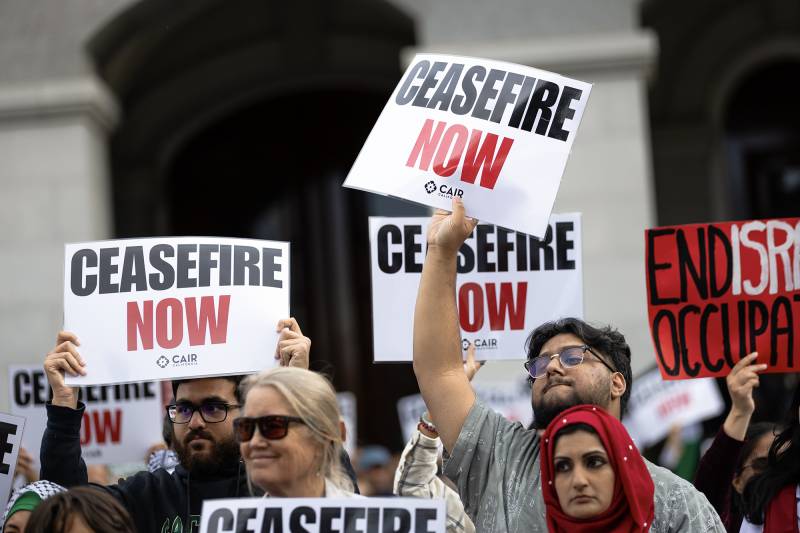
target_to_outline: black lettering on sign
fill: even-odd
[[[422,252],[422,245],[416,242],[415,237],[422,234],[422,227],[419,225],[408,225],[404,227],[404,234],[405,272],[416,273],[422,272],[422,263],[416,261],[416,254]]]
[[[346,533],[363,533],[363,530],[357,528],[357,521],[365,519],[366,511],[364,508],[355,508],[349,507],[345,509],[343,532]]]
[[[290,516],[290,521],[289,528],[292,533],[311,533],[304,527],[308,524],[312,524],[316,523],[316,516],[313,508],[306,506],[299,506],[293,510]]]
[[[477,96],[477,89],[475,85],[475,81],[483,81],[486,76],[486,69],[481,66],[474,66],[469,68],[465,74],[462,84],[462,89],[465,96],[458,95],[454,98],[451,110],[454,114],[461,115],[468,114],[473,107]]]
[[[567,141],[569,132],[563,129],[563,125],[565,120],[574,118],[575,111],[571,106],[572,102],[581,98],[582,92],[581,90],[567,86],[565,86],[562,92],[555,114],[552,125],[549,130],[548,137],[563,141]]]
[[[400,508],[385,508],[383,512],[383,524],[382,533],[409,533],[411,525],[411,515],[408,510]]]
[[[557,270],[575,270],[575,261],[567,258],[567,252],[574,248],[574,242],[566,236],[566,235],[573,230],[573,222],[558,222],[555,225],[556,231]]]
[[[84,269],[95,268],[98,266],[98,258],[94,251],[89,249],[82,249],[75,253],[71,259],[71,291],[77,296],[86,296],[94,292],[97,286],[97,274],[84,274]]]
[[[426,76],[417,93],[412,105],[419,107],[428,107],[428,99],[427,94],[431,89],[435,87],[438,80],[437,75],[442,72],[447,65],[447,62],[434,62],[430,69],[428,71]]]
[[[458,86],[458,81],[465,65],[460,64],[453,64],[447,72],[428,103],[427,107],[431,109],[438,109],[444,111],[448,111]]]
[[[31,382],[30,377],[26,372],[18,372],[13,376],[14,398],[15,405],[23,406],[27,405],[31,402],[32,398],[31,392],[28,388]]]
[[[677,376],[680,372],[680,362],[679,355],[680,355],[677,324],[674,315],[668,310],[662,309],[654,316],[652,329],[657,355],[661,363],[661,366],[669,376]],[[668,365],[664,357],[664,351],[662,347],[661,328],[661,321],[666,319],[669,327],[670,339],[672,343],[672,349],[669,351],[674,354],[674,358],[673,365]]]
[[[262,248],[263,267],[262,272],[263,273],[262,286],[278,288],[282,288],[282,281],[276,279],[275,274],[281,270],[281,266],[276,261],[277,258],[282,257],[282,250],[277,248],[272,249],[268,248]]]
[[[211,513],[207,526],[207,533],[217,533],[234,532],[234,517],[231,510],[224,508],[220,508]]]
[[[490,225],[478,225],[476,228],[477,235],[476,239],[477,255],[477,272],[494,272],[496,267],[495,263],[488,261],[488,254],[494,251],[495,245],[488,241],[488,235],[494,232],[494,226]]]
[[[332,523],[334,519],[340,518],[341,514],[341,509],[337,507],[322,507],[320,510],[320,518],[319,533],[338,533],[340,529],[334,529]]]
[[[398,91],[395,100],[398,105],[407,105],[413,100],[419,90],[418,86],[412,85],[416,79],[424,79],[427,72],[430,67],[430,62],[426,60],[422,60],[409,69],[409,73]]]
[[[254,519],[257,513],[257,508],[240,508],[237,513],[236,521],[237,525],[236,532],[239,533],[257,533],[257,529],[251,529],[248,525],[248,521]]]
[[[398,252],[389,253],[389,244],[400,244],[402,241],[402,235],[400,229],[395,225],[388,224],[383,226],[378,230],[377,239],[378,266],[381,271],[388,274],[394,274],[401,270],[403,261],[402,257],[402,253]]]
[[[282,512],[281,508],[266,508],[265,510],[261,529],[261,533],[283,533],[283,525]]]
[[[159,273],[151,273],[149,276],[150,287],[154,290],[167,290],[174,284],[175,278],[175,273],[172,265],[163,258],[168,257],[174,257],[174,251],[173,247],[165,244],[154,245],[150,250],[149,258],[151,266]]]
[[[429,527],[429,522],[437,520],[437,509],[416,509],[415,514],[415,533],[433,533],[434,531],[430,525]]]
[[[4,475],[8,475],[13,465],[3,462],[5,461],[4,456],[13,452],[13,444],[8,441],[9,436],[17,434],[17,427],[16,425],[4,422],[0,422],[0,474]]]
[[[672,267],[672,263],[656,263],[656,238],[675,234],[675,229],[666,229],[655,229],[647,231],[647,271],[650,292],[649,296],[651,305],[655,306],[662,305],[676,304],[680,302],[680,298],[671,298],[661,297],[658,293],[656,274],[658,270],[668,270]],[[654,323],[654,330],[656,329]]]
[[[120,292],[144,291],[148,289],[147,276],[145,270],[145,265],[142,246],[131,246],[126,248],[124,257],[120,283]]]
[[[119,291],[119,287],[117,283],[111,282],[111,276],[118,273],[119,265],[115,263],[112,263],[112,259],[119,256],[119,248],[101,248],[99,251],[99,293],[104,294],[115,293]]]

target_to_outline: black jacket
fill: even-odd
[[[121,481],[116,485],[104,487],[125,506],[131,515],[138,531],[142,533],[187,533],[199,531],[200,514],[203,501],[209,499],[244,497],[249,496],[244,465],[240,463],[213,477],[201,478],[192,475],[179,465],[171,475],[162,468],[153,473],[143,471]],[[81,457],[80,436],[81,423],[85,405],[79,401],[77,410],[47,404],[48,421],[43,437],[40,455],[41,467],[40,478],[68,487],[88,484],[86,465]]]

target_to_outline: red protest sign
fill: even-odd
[[[794,356],[800,353],[800,335],[794,334],[800,322],[800,219],[793,218],[664,227],[646,230],[646,260],[649,322],[659,367],[665,380],[727,375],[733,365],[750,352],[759,351],[758,361],[769,365],[767,372],[792,372],[800,370],[800,364]]]

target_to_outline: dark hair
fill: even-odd
[[[80,486],[52,496],[43,501],[32,513],[25,529],[25,533],[63,533],[68,530],[76,516],[80,516],[90,529],[99,532],[113,531],[123,533],[134,533],[133,520],[124,507],[105,490],[90,486]]]
[[[790,408],[785,418],[785,428],[775,439],[770,447],[768,457],[768,465],[765,471],[754,476],[745,487],[743,495],[743,512],[748,521],[755,524],[762,524],[767,506],[780,490],[789,485],[796,485],[800,480],[800,420],[798,420],[798,408],[800,408],[800,384],[796,389]]]
[[[750,425],[746,432],[745,439],[735,464],[735,476],[741,475],[744,470],[745,464],[750,457],[759,441],[762,437],[768,434],[775,435],[779,426],[771,422],[758,422]],[[741,516],[743,507],[742,495],[735,490],[730,490],[730,508]]]
[[[174,435],[173,430],[173,425],[170,419],[168,414],[165,414],[163,419],[162,426],[162,437],[168,448],[172,449],[172,444]]]
[[[571,425],[565,427],[557,431],[553,438],[554,439],[553,450],[557,444],[558,440],[563,436],[575,433],[579,431],[584,431],[594,435],[598,435],[596,431],[593,427],[588,424],[582,422]]]
[[[223,379],[231,381],[234,385],[235,396],[237,403],[242,404],[243,400],[239,386],[241,382],[248,375],[227,375],[223,376],[208,376],[208,378],[212,378]],[[177,399],[177,390],[180,384],[189,383],[198,379],[208,379],[206,378],[196,378],[194,379],[188,379],[172,380],[172,384],[173,400]]]
[[[626,389],[620,400],[620,414],[624,415],[633,385],[633,380],[631,368],[631,351],[623,335],[617,330],[609,326],[598,328],[593,326],[578,318],[569,317],[542,324],[531,333],[527,341],[527,356],[529,361],[539,355],[544,344],[553,337],[562,334],[572,334],[578,337],[587,345],[599,351],[604,355],[611,359],[611,364],[623,377],[626,383]]]

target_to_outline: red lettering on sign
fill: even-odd
[[[506,329],[506,318],[508,317],[509,329],[514,330],[524,329],[527,291],[527,282],[521,282],[517,284],[516,299],[514,293],[512,282],[502,282],[498,293],[495,283],[487,283],[483,286],[473,282],[462,284],[459,290],[458,299],[459,319],[461,328],[465,331],[471,333],[479,330],[483,327],[485,314],[489,315],[489,326],[492,331],[501,331]]]
[[[510,282],[501,282],[499,298],[496,293],[495,283],[486,283],[486,298],[490,325],[490,329],[497,331],[505,329],[506,317],[509,316],[509,329],[514,330],[520,330],[524,328],[526,304],[527,286],[527,282],[518,282],[517,287],[516,304],[513,291],[513,284]]]
[[[461,181],[474,183],[480,171],[480,186],[489,189],[494,188],[513,143],[512,138],[503,138],[498,149],[498,134],[486,133],[476,129],[470,132],[465,126],[458,124],[449,126],[444,122],[434,123],[433,119],[427,119],[423,125],[406,163],[407,167],[415,167],[419,161],[418,168],[427,171],[433,161],[433,172],[442,177],[448,177],[454,174],[463,158]]]
[[[174,298],[168,298],[161,301],[156,306],[154,320],[153,301],[135,302],[127,302],[127,350],[132,351],[139,349],[139,340],[141,340],[141,349],[147,350],[153,348],[154,338],[159,347],[166,349],[174,349],[183,342],[185,330],[191,346],[206,344],[206,333],[208,332],[211,344],[221,344],[226,342],[228,319],[230,304],[230,295],[220,295],[218,303],[213,296],[200,297],[199,310],[196,297],[185,298],[183,302]],[[186,319],[184,325],[184,314]]]
[[[673,412],[681,409],[689,405],[690,401],[690,397],[688,392],[684,392],[680,394],[669,398],[659,405],[657,409],[659,416],[666,417]]]
[[[111,443],[119,443],[121,438],[122,418],[122,410],[118,408],[112,411],[108,409],[101,411],[84,412],[82,419],[80,435],[80,442],[81,446],[93,444],[106,444],[108,440]]]

